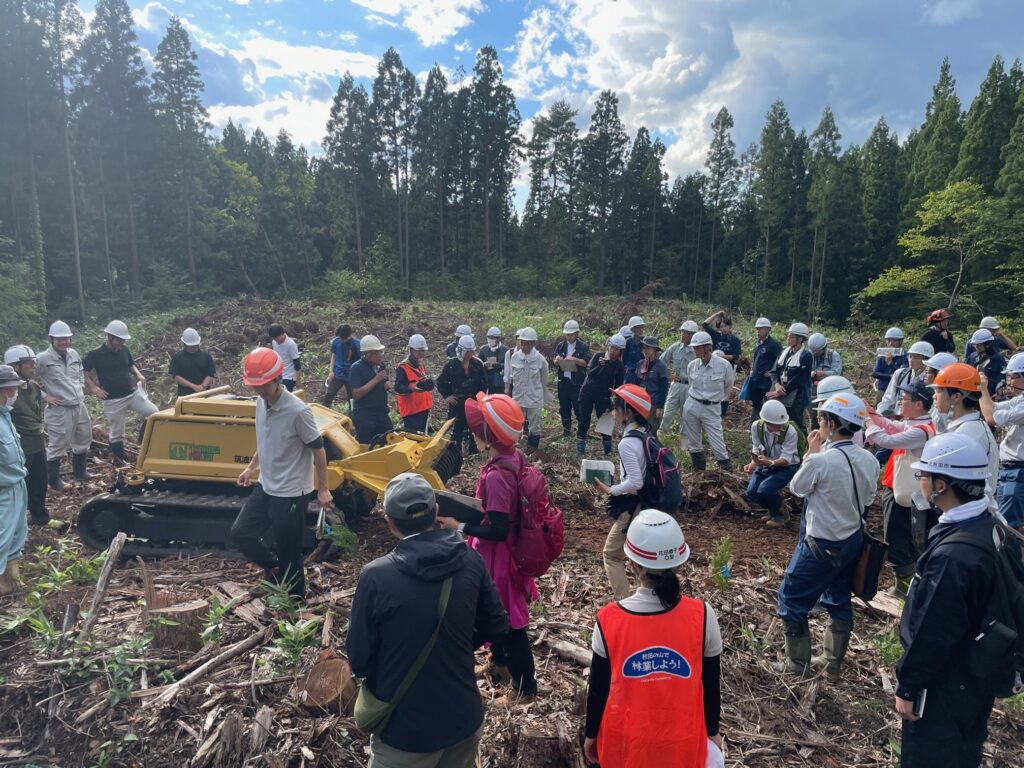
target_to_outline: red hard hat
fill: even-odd
[[[928,317],[928,322],[931,323],[947,320],[951,317],[951,313],[945,309],[935,309]]]
[[[251,351],[246,357],[243,366],[243,383],[247,386],[253,387],[265,384],[280,376],[283,371],[283,361],[275,350],[265,347],[261,347]]]
[[[980,393],[981,389],[980,373],[977,369],[967,363],[957,362],[945,366],[936,376],[933,383],[933,387],[938,388],[956,389],[969,392]]]
[[[489,444],[496,443],[507,446],[515,445],[523,431],[525,420],[522,410],[518,403],[509,396],[502,394],[485,395],[484,393],[478,393],[475,399],[469,397],[465,402],[465,411],[467,424],[472,432]]]
[[[652,406],[652,401],[650,396],[644,388],[635,384],[626,384],[610,391],[624,401],[642,415],[645,419],[649,418]]]

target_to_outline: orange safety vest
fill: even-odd
[[[705,768],[708,739],[704,714],[702,672],[705,619],[705,604],[700,600],[683,596],[675,607],[663,613],[643,614],[629,612],[617,603],[605,605],[597,615],[612,671],[610,691],[598,734],[597,749],[602,768]]]
[[[895,449],[891,453],[884,468],[881,480],[881,484],[886,487],[892,489],[895,477],[895,461],[907,452],[903,449]],[[914,425],[914,428],[920,429],[926,433],[928,439],[935,437],[937,432],[936,427],[931,423]]]
[[[410,394],[396,394],[397,405],[400,416],[405,417],[430,410],[433,405],[433,393],[429,391],[415,391]],[[418,382],[426,377],[424,367],[413,367],[407,360],[397,366],[404,370],[406,374],[411,387],[415,387]]]

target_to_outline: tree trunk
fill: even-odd
[[[193,281],[196,282],[196,266],[194,256],[192,238],[191,180],[188,160],[183,139],[179,139],[180,145],[182,169],[182,189],[185,207],[185,223],[186,251],[189,273]]]
[[[395,162],[395,179],[396,185],[395,190],[396,202],[396,231],[397,235],[396,246],[396,254],[398,259],[399,277],[403,284],[405,280],[402,238],[402,206],[400,166],[396,155]]]
[[[657,201],[657,193],[655,193],[655,198],[652,207],[652,211],[650,231],[649,266],[649,273],[648,282],[653,282],[654,278],[655,258],[655,243],[656,223]]]
[[[358,182],[358,178],[353,178],[352,185],[352,194],[357,252],[357,258],[358,272],[362,272],[364,268],[364,257],[360,216],[359,189]]]
[[[132,296],[137,298],[141,290],[141,273],[136,233],[133,197],[133,180],[129,163],[126,138],[122,131],[122,158],[124,165],[124,178],[129,227],[129,240],[131,260],[130,269],[130,283]]]
[[[815,320],[820,317],[824,277],[826,266],[827,244],[828,238],[829,220],[827,213],[824,229],[821,256],[821,261],[819,271],[819,278],[816,309],[814,316]]]
[[[34,153],[34,132],[29,84],[29,75],[27,69],[27,56],[25,56],[24,84],[25,88],[25,112],[26,144],[25,148],[28,176],[29,224],[29,235],[35,293],[35,302],[43,319],[47,317],[47,298],[45,264]]]
[[[444,191],[443,168],[439,171],[438,178],[438,249],[439,263],[441,274],[446,274],[445,245],[444,218]]]
[[[69,131],[66,115],[62,108],[62,126],[68,186],[69,204],[71,220],[74,260],[75,283],[79,310],[79,323],[85,323],[86,308],[83,283],[77,210],[77,206],[73,167],[71,155]],[[63,93],[61,98],[63,106],[64,97]]]
[[[102,156],[102,151],[97,151],[99,162],[99,180],[102,224],[105,260],[107,271],[110,307],[112,315],[116,313],[114,287],[114,280],[110,247],[108,217],[106,202],[106,190],[104,166]]]
[[[814,229],[812,245],[812,250],[810,262],[809,291],[808,295],[807,312],[808,316],[813,316],[814,306],[815,272],[815,262],[817,257],[819,230],[820,228],[817,224]]]
[[[553,173],[552,178],[553,187],[549,195],[547,217],[547,238],[546,251],[544,261],[544,275],[548,273],[551,261],[553,248],[554,210],[557,188],[557,178]]]
[[[714,259],[715,251],[717,220],[717,212],[713,211],[711,223],[712,227],[709,255],[708,293],[707,298],[708,302],[711,302],[713,293]]]
[[[697,267],[700,263],[700,247],[702,236],[703,212],[703,201],[698,202],[698,217],[694,256],[693,285],[691,295],[697,296]]]
[[[762,284],[763,289],[767,289],[770,265],[771,228],[769,225],[765,229],[764,270]]]
[[[287,280],[283,268],[275,250],[264,227],[260,223],[259,227],[260,231],[263,235],[266,244],[271,257],[276,265],[282,284],[284,295],[287,296],[289,291]]]
[[[489,157],[483,168],[486,168],[484,187],[484,254],[485,258],[490,257],[491,243],[491,229],[490,206],[490,170]],[[472,270],[472,261],[469,268]]]
[[[252,292],[253,296],[256,298],[262,298],[258,288],[252,280],[247,270],[244,262],[240,254],[237,251],[232,254],[240,273]]]

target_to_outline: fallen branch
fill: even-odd
[[[273,635],[274,627],[271,625],[232,646],[202,665],[182,679],[170,685],[166,689],[153,699],[144,703],[143,707],[155,706],[160,707],[170,702],[177,694],[181,688],[195,683],[226,662],[246,652],[267,642]]]
[[[87,640],[98,618],[100,606],[104,598],[114,569],[120,557],[121,552],[126,542],[127,537],[125,532],[119,532],[112,541],[107,551],[107,555],[99,577],[90,607],[86,618],[79,634],[79,640]]]
[[[591,651],[581,646],[545,635],[542,642],[546,645],[558,656],[586,667],[589,667],[592,659]]]

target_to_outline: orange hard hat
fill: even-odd
[[[937,309],[932,311],[928,317],[927,322],[932,323],[947,320],[951,317],[951,313],[945,309]]]
[[[522,433],[526,419],[519,404],[508,395],[478,393],[475,398],[468,398],[465,402],[466,422],[472,432],[489,444],[496,443],[507,446],[515,445]]]
[[[645,419],[649,418],[652,406],[652,401],[650,396],[644,388],[635,384],[625,384],[610,391],[629,405],[642,415]]]
[[[969,392],[980,393],[981,389],[980,373],[977,369],[967,363],[957,362],[946,366],[936,375],[932,387],[939,388],[955,389]]]
[[[260,386],[273,380],[281,375],[284,367],[283,361],[275,350],[265,347],[261,347],[251,351],[245,358],[243,366],[243,384],[251,387]]]

